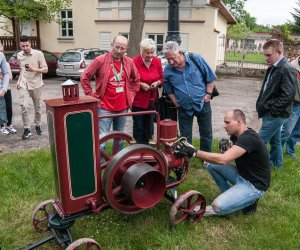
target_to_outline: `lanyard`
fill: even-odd
[[[116,68],[115,69],[113,62],[111,65],[114,75],[117,80],[120,86],[120,83],[123,71],[123,65],[121,61],[121,66],[120,71],[121,72],[117,73]]]

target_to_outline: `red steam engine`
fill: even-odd
[[[87,249],[100,249],[99,243],[89,238],[83,238],[73,242],[70,232],[70,228],[78,218],[92,214],[97,214],[108,208],[112,208],[123,214],[135,214],[154,206],[164,197],[173,202],[169,216],[171,225],[176,225],[187,218],[194,222],[198,222],[204,214],[206,202],[204,196],[196,191],[189,191],[178,197],[175,187],[181,184],[187,175],[189,162],[187,158],[177,158],[172,154],[171,147],[172,143],[177,140],[177,122],[169,120],[160,120],[158,114],[154,111],[139,112],[115,115],[113,116],[151,114],[156,115],[157,127],[157,142],[154,147],[140,144],[133,144],[133,138],[124,132],[114,131],[108,133],[99,139],[98,120],[112,115],[98,117],[98,104],[96,99],[86,96],[79,97],[78,84],[63,86],[63,98],[46,100],[47,116],[49,139],[55,179],[56,198],[42,202],[33,210],[33,226],[37,232],[51,232],[48,237],[32,245],[26,249],[33,249],[51,240],[55,240],[58,245],[63,246],[68,250],[75,249],[79,246],[83,246]]]

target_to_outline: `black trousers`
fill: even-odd
[[[5,97],[6,106],[7,120],[7,126],[10,126],[12,123],[13,110],[12,109],[12,98],[11,91],[12,90],[8,89],[4,97]]]
[[[142,144],[149,144],[149,141],[152,135],[153,127],[153,115],[148,115],[139,115],[133,116],[133,136],[137,143]],[[149,109],[142,108],[138,107],[132,107],[132,112],[144,111],[148,111]]]

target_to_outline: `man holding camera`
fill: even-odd
[[[172,147],[173,153],[179,157],[185,156],[192,157],[196,157],[207,162],[206,167],[208,171],[222,192],[212,203],[211,206],[206,207],[205,215],[225,215],[240,210],[246,215],[255,213],[258,199],[266,192],[270,185],[270,178],[269,156],[266,146],[263,141],[255,131],[246,127],[246,119],[244,114],[240,109],[235,109],[226,113],[224,119],[225,126],[224,127],[234,146],[231,146],[229,142],[223,141],[219,144],[221,153],[213,153],[197,150],[183,138],[174,143]],[[231,163],[235,159],[235,165]]]
[[[31,97],[34,105],[35,115],[34,120],[36,133],[40,135],[42,134],[41,125],[41,105],[42,97],[41,99],[42,87],[44,84],[41,75],[48,72],[48,67],[44,55],[41,51],[37,50],[31,48],[31,44],[29,36],[21,36],[20,41],[20,45],[21,51],[18,53],[17,58],[19,61],[21,66],[20,75],[17,84],[17,88],[20,94],[20,103],[22,111],[22,118],[23,122],[24,130],[22,137],[23,139],[27,139],[31,136],[30,125],[28,115],[29,101]]]

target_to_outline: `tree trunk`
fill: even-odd
[[[128,55],[128,56],[133,57],[138,54],[139,54],[139,44],[141,40],[144,24],[145,15],[144,10],[145,10],[146,0],[132,0],[132,18],[130,28]]]
[[[15,41],[15,45],[14,43],[15,50],[19,50],[20,49],[19,46],[20,34],[20,25],[19,21],[14,18],[12,18],[13,33],[14,35]]]

